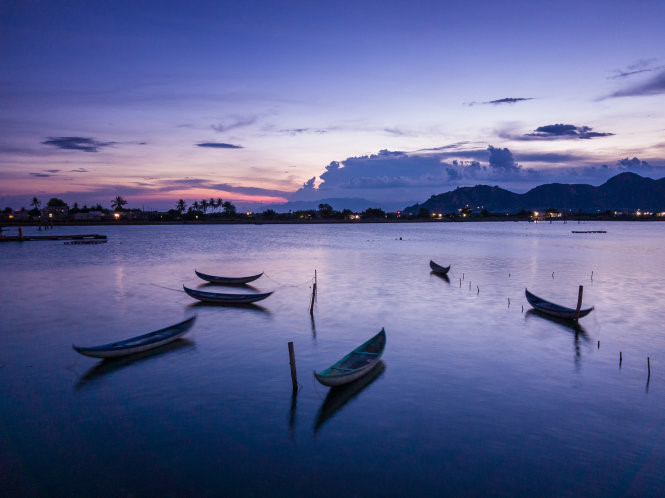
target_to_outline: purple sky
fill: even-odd
[[[658,179],[665,176],[665,3],[661,1],[510,2],[482,1],[362,2],[143,2],[35,1],[21,0],[0,2],[0,124],[0,206],[27,207],[32,196],[107,205],[116,194],[129,199],[129,207],[171,208],[177,199],[222,198],[250,208],[277,201],[361,197],[385,205],[406,205],[460,185],[495,184],[518,191],[551,181],[599,184],[614,174],[628,170]]]

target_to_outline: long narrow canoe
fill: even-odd
[[[447,274],[450,269],[450,264],[448,267],[444,267],[439,265],[431,260],[430,261],[430,267],[433,272],[443,275]]]
[[[525,290],[525,296],[530,305],[536,310],[554,317],[568,320],[575,319],[576,313],[575,309],[565,307],[545,300],[533,294],[526,289]],[[589,314],[594,308],[592,307],[585,309],[580,309],[578,316],[579,319]]]
[[[361,377],[366,374],[375,367],[381,358],[386,344],[386,337],[385,330],[382,328],[380,332],[331,366],[324,370],[318,373],[314,372],[316,379],[325,386],[337,386],[349,383]]]
[[[128,339],[108,344],[91,347],[80,347],[72,345],[73,349],[83,355],[91,357],[102,358],[112,358],[125,356],[153,349],[174,341],[186,333],[193,323],[196,317],[195,316],[171,326],[146,334]]]
[[[264,293],[253,293],[237,294],[221,293],[207,292],[191,289],[183,285],[184,291],[190,296],[203,302],[222,304],[246,304],[251,303],[265,299],[272,294],[272,292]]]
[[[209,282],[230,285],[239,285],[248,283],[258,279],[263,275],[263,271],[259,274],[245,277],[229,277],[217,276],[205,274],[195,270],[196,275],[200,278]]]

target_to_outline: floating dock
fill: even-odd
[[[584,231],[578,231],[572,230],[572,233],[608,233],[604,230],[600,230]]]
[[[83,234],[81,235],[34,235],[12,236],[0,236],[0,242],[11,242],[34,241],[80,241],[84,242],[101,241],[107,241],[107,235],[95,234]]]

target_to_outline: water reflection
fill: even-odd
[[[554,323],[558,325],[562,328],[574,333],[586,341],[589,341],[589,336],[585,328],[575,321],[558,318],[541,312],[535,309],[529,309],[525,315],[528,318],[533,316],[537,316]]]
[[[149,360],[167,353],[177,351],[183,351],[195,348],[195,342],[190,339],[182,338],[175,341],[150,350],[124,357],[102,360],[89,369],[78,381],[75,386],[77,390],[95,380],[136,363],[143,363]]]
[[[315,435],[324,423],[332,417],[350,401],[382,375],[386,368],[383,360],[380,360],[374,368],[367,374],[355,381],[345,386],[334,387],[330,389],[325,399],[318,412],[314,428]]]
[[[432,275],[441,279],[448,283],[450,283],[450,280],[447,274],[442,274],[435,272],[431,271],[430,273],[431,277]]]
[[[316,327],[314,318],[313,314],[311,316],[310,314],[311,321],[311,325],[312,337],[315,341],[316,337]]]
[[[243,309],[252,312],[260,313],[264,314],[271,315],[271,311],[265,307],[252,303],[240,304],[242,303],[215,303],[198,301],[187,305],[188,308],[202,308],[206,307],[213,308],[222,308]]]
[[[526,312],[525,317],[526,318],[537,316],[558,325],[562,328],[574,334],[574,346],[575,356],[574,360],[576,368],[579,368],[581,356],[580,343],[580,338],[586,342],[590,340],[588,333],[578,322],[573,321],[550,316],[535,309],[531,309]]]

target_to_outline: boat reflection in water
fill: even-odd
[[[579,365],[580,353],[580,339],[587,343],[590,340],[589,336],[585,328],[583,327],[577,322],[566,319],[557,318],[534,309],[530,309],[524,314],[527,319],[535,316],[556,324],[562,328],[574,334],[575,363]]]
[[[147,362],[149,360],[170,352],[191,350],[195,349],[195,343],[192,339],[180,338],[173,342],[163,345],[158,348],[134,354],[130,356],[102,360],[89,369],[78,381],[75,386],[76,389],[80,389],[97,379],[134,364]]]
[[[318,412],[314,428],[315,435],[324,423],[332,417],[350,401],[382,375],[386,367],[384,361],[380,360],[368,373],[356,380],[346,385],[331,388],[326,397]]]
[[[443,274],[438,272],[432,271],[431,270],[430,274],[435,276],[442,280],[443,280],[448,283],[450,283],[450,280],[447,274]]]

